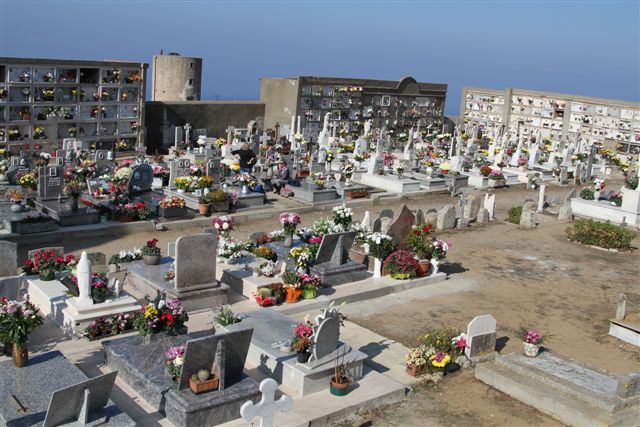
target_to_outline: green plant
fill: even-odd
[[[272,296],[272,289],[267,287],[263,287],[257,290],[257,295],[263,298]]]
[[[580,197],[585,200],[594,200],[594,191],[588,188],[585,188],[580,191]]]
[[[508,210],[508,215],[506,221],[515,224],[520,224],[520,221],[522,213],[522,206],[517,206],[519,207],[513,207]]]
[[[210,371],[209,371],[205,369],[200,369],[197,374],[196,376],[199,381],[204,382],[202,381],[207,381],[210,377],[211,376]]]
[[[28,335],[43,323],[42,319],[38,314],[39,308],[30,302],[28,295],[26,300],[21,302],[12,300],[7,300],[6,298],[0,299],[0,340],[6,343],[23,344],[27,341]]]
[[[285,271],[282,275],[282,280],[285,285],[292,285],[294,286],[299,284],[299,277],[295,272],[291,271]]]
[[[296,335],[293,340],[291,345],[291,349],[296,352],[302,352],[307,351],[311,344],[311,342],[310,338]]]
[[[611,248],[625,250],[630,249],[630,244],[637,235],[633,232],[608,222],[601,222],[590,219],[576,220],[571,226],[566,229],[566,235],[570,241],[576,241],[582,244],[596,246],[609,249]]]
[[[241,321],[240,317],[235,315],[229,305],[220,305],[214,312],[214,319],[216,323],[222,326],[226,326],[232,324],[238,323]]]
[[[198,203],[202,205],[207,205],[211,203],[210,198],[209,200],[208,194],[204,195],[205,194],[198,196]]]
[[[432,224],[421,224],[419,225],[414,225],[411,230],[407,233],[406,240],[407,246],[413,249],[413,250],[420,259],[431,259],[433,254],[433,237],[431,233],[433,227]]]
[[[223,189],[219,188],[209,192],[206,196],[210,203],[211,202],[223,202],[228,200],[228,195]]]
[[[141,252],[143,256],[159,256],[161,255],[161,251],[160,247],[157,246],[158,241],[159,240],[154,238],[152,239],[147,241],[145,246],[141,247]]]
[[[405,250],[398,250],[391,253],[384,261],[383,268],[385,274],[390,274],[392,278],[404,280],[415,276],[418,262],[412,252]]]

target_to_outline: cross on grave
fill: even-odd
[[[272,427],[274,414],[278,412],[288,412],[292,407],[293,399],[284,393],[276,402],[275,396],[278,386],[277,382],[271,378],[266,378],[260,384],[259,389],[262,393],[261,399],[256,405],[251,401],[245,402],[240,409],[240,416],[249,422],[256,417],[260,417],[260,427]]]

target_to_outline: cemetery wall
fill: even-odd
[[[166,150],[174,142],[174,127],[190,123],[194,129],[207,129],[207,135],[214,137],[226,137],[226,130],[229,125],[241,128],[246,127],[248,122],[264,115],[265,105],[259,101],[198,101],[170,102],[148,101],[145,109],[147,128],[147,136],[146,143],[148,152],[152,153],[162,145],[162,141],[168,141],[163,148]]]
[[[265,104],[265,116],[264,127],[273,129],[276,123],[289,125],[292,115],[296,114],[296,108],[298,93],[298,78],[260,78],[260,100]],[[283,135],[282,131],[279,135]]]
[[[201,100],[202,58],[180,56],[180,55],[173,53],[165,55],[153,55],[152,84],[152,101],[197,101]]]

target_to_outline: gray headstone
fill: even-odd
[[[0,240],[0,276],[12,276],[16,274],[18,264],[17,255],[17,244],[13,242],[2,240]]]
[[[186,289],[200,285],[209,284],[213,287],[218,286],[216,279],[216,262],[205,262],[203,256],[208,256],[215,260],[217,249],[217,239],[216,235],[207,233],[193,235],[181,236],[176,241],[175,274],[174,286],[178,290]]]
[[[219,158],[215,158],[213,159],[208,159],[206,162],[206,171],[205,171],[207,176],[215,177],[219,177],[220,173],[220,160]],[[214,181],[215,183],[215,178]]]
[[[219,390],[223,390],[227,387],[232,385],[241,379],[253,332],[253,329],[245,329],[237,331],[219,334],[191,340],[187,342],[178,391],[189,387],[189,378],[201,369],[208,369],[220,379]]]
[[[488,314],[485,315],[477,316],[468,324],[467,333],[467,338],[468,346],[465,350],[465,355],[470,358],[495,352],[496,334],[496,321],[494,317]]]
[[[190,167],[191,163],[189,159],[184,158],[180,158],[170,162],[169,165],[170,178],[169,179],[169,188],[171,189],[175,188],[174,180],[179,177],[186,176],[190,176]]]
[[[117,375],[117,370],[56,391],[52,395],[43,425],[45,427],[51,427],[74,421],[80,421],[80,426],[95,417],[97,412],[101,410],[107,403],[110,395]],[[86,391],[88,391],[88,402],[85,401]],[[94,417],[90,416],[94,413]]]
[[[624,320],[626,316],[626,296],[624,293],[620,293],[618,298],[615,318],[618,320]]]
[[[96,150],[94,157],[94,159],[96,166],[97,171],[98,175],[107,174],[112,171],[112,170],[115,165],[112,154],[114,154],[109,150]]]
[[[175,253],[176,243],[174,242],[170,242],[168,243],[167,252],[167,256],[175,258]]]
[[[438,231],[446,230],[451,229],[455,226],[456,215],[456,211],[454,206],[450,204],[443,207],[438,213],[436,227]]]
[[[39,251],[45,251],[53,250],[56,256],[64,256],[64,247],[42,247],[44,248],[40,248],[28,251],[28,259],[29,259],[33,260],[34,258],[35,253]]]
[[[88,253],[87,256],[92,266],[99,265],[106,265],[106,256],[104,253],[98,252],[94,252],[96,253]]]
[[[389,218],[393,218],[394,216],[394,211],[391,209],[382,209],[379,214],[378,217],[379,218],[387,217]]]
[[[415,215],[415,220],[416,224],[424,224],[425,222],[424,215],[422,209],[417,209],[414,215]]]
[[[530,229],[536,227],[538,223],[537,218],[537,213],[533,210],[527,210],[523,209],[521,216],[519,225],[524,228]]]
[[[573,219],[573,216],[572,209],[569,203],[566,204],[560,207],[558,213],[558,220],[561,221],[569,221]]]
[[[129,192],[145,192],[151,190],[151,186],[153,181],[153,168],[147,163],[142,163],[132,168],[132,174],[129,180],[128,187]]]
[[[356,235],[356,231],[350,231],[350,232],[327,234],[324,235],[319,247],[315,260],[315,264],[331,263],[333,265],[343,265],[348,261],[350,250]]]
[[[427,224],[431,224],[435,227],[437,224],[438,213],[436,212],[430,212],[425,216],[424,223]]]
[[[407,249],[406,236],[412,228],[412,226],[416,224],[415,217],[409,208],[403,204],[398,214],[394,219],[390,226],[387,234],[392,237],[398,249]]]
[[[478,210],[477,217],[477,222],[481,224],[485,224],[489,222],[489,212],[483,207],[482,207]]]
[[[323,320],[322,320],[314,333],[314,340],[313,355],[315,360],[318,360],[330,354],[337,349],[339,340],[340,330],[340,321],[338,317],[330,315]]]
[[[479,192],[475,191],[467,196],[467,202],[464,214],[464,217],[470,220],[473,220],[477,218],[478,212],[482,204],[483,200],[483,196]]]
[[[39,168],[38,184],[37,188],[38,196],[43,200],[57,199],[62,193],[64,182],[64,169],[60,166],[47,166]]]
[[[489,216],[489,220],[493,220],[495,217],[495,199],[496,195],[494,194],[488,195],[490,194],[486,194],[485,197],[484,203],[484,207],[487,211]]]

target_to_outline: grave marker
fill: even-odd
[[[169,167],[170,174],[169,183],[169,189],[176,189],[175,185],[174,180],[179,177],[186,176],[190,176],[190,169],[191,163],[189,159],[180,158],[170,162]]]
[[[394,219],[390,226],[387,234],[392,237],[398,249],[406,249],[407,247],[406,238],[407,234],[415,223],[415,217],[409,208],[403,204],[398,215]]]
[[[216,262],[202,262],[201,258],[203,254],[208,254],[215,259],[217,251],[217,239],[216,235],[207,233],[192,235],[182,236],[177,239],[175,243],[176,247],[175,268],[175,277],[174,284],[176,291],[184,290],[205,285],[217,286],[216,275]]]
[[[57,199],[62,193],[64,181],[64,169],[60,166],[45,166],[39,168],[37,192],[38,197],[42,200],[46,200]]]
[[[288,395],[284,394],[276,401],[275,394],[278,388],[278,384],[273,378],[265,378],[260,384],[259,388],[262,393],[261,400],[255,404],[251,401],[248,401],[243,404],[240,410],[241,417],[250,423],[254,417],[260,417],[260,427],[273,427],[273,415],[278,412],[287,412],[292,408],[293,400]]]
[[[343,265],[349,260],[349,252],[356,235],[356,231],[350,231],[350,232],[327,234],[324,235],[320,244],[316,257],[315,264],[330,263],[334,265]]]
[[[495,350],[496,338],[496,321],[494,317],[488,314],[485,315],[477,316],[468,324],[467,335],[468,346],[465,350],[466,357],[471,358],[488,354],[492,354]]]

